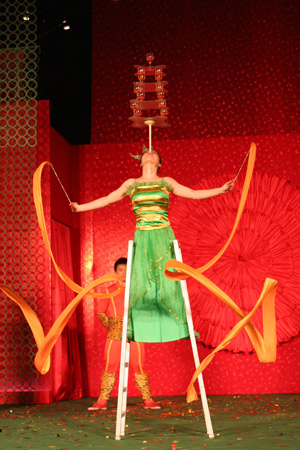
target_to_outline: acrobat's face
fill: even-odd
[[[124,284],[126,280],[126,271],[127,265],[125,264],[118,264],[117,269],[116,267],[116,272],[117,274],[121,279]]]
[[[142,156],[141,162],[141,166],[142,168],[145,164],[150,163],[154,164],[158,169],[161,167],[160,158],[159,154],[154,150],[151,151],[151,153],[148,149]]]

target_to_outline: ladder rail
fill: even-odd
[[[124,305],[123,328],[122,332],[121,355],[120,362],[119,383],[118,394],[117,411],[116,426],[115,439],[120,440],[122,435],[124,435],[125,427],[126,414],[128,383],[129,358],[130,352],[130,345],[127,338],[128,318],[130,288],[130,286],[133,249],[133,242],[131,239],[128,244],[128,253],[127,260],[126,279]]]
[[[127,408],[128,386],[129,365],[130,351],[130,342],[126,341],[125,355],[124,376],[123,387],[122,396],[123,394],[122,405],[121,422],[120,435],[123,436],[125,435],[126,416],[127,412]]]
[[[180,282],[185,306],[187,321],[189,331],[193,354],[195,364],[196,368],[200,365],[200,361],[195,336],[192,316],[187,286],[186,280],[181,280]],[[206,426],[207,432],[209,438],[214,438],[214,434],[211,419],[208,403],[206,395],[202,373],[199,374],[198,380],[201,398]],[[173,241],[176,260],[182,262],[182,254],[177,240]]]

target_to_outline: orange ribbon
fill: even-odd
[[[224,339],[202,362],[195,372],[192,378],[187,391],[187,401],[189,402],[197,399],[197,395],[194,387],[194,383],[199,375],[208,365],[212,360],[217,352],[223,349],[245,328],[252,343],[259,359],[263,363],[274,362],[276,358],[276,343],[275,295],[278,281],[266,278],[262,292],[255,306],[249,314],[245,315],[232,299],[206,277],[201,274],[211,267],[219,260],[229,245],[235,233],[241,217],[247,197],[253,172],[256,153],[256,145],[252,143],[248,161],[247,170],[243,188],[235,222],[231,233],[227,241],[218,254],[202,267],[195,269],[185,264],[175,260],[170,260],[165,263],[165,274],[168,278],[179,281],[193,278],[199,282],[236,313],[241,320],[237,323]],[[254,314],[262,303],[263,326],[264,337],[263,338],[251,321]],[[178,272],[172,272],[168,269],[174,269]]]
[[[47,161],[42,163],[34,173],[33,182],[33,195],[38,221],[43,239],[47,250],[52,260],[54,266],[59,276],[72,290],[78,294],[69,304],[58,317],[46,336],[45,335],[41,324],[36,314],[26,302],[26,301],[6,285],[0,285],[0,289],[13,301],[20,307],[31,329],[38,348],[34,363],[38,371],[43,374],[48,373],[50,366],[50,354],[52,349],[74,311],[84,296],[86,295],[102,299],[118,295],[121,291],[122,287],[108,294],[100,294],[91,291],[104,283],[112,281],[121,282],[120,277],[115,273],[103,276],[90,283],[87,287],[83,288],[68,277],[56,262],[52,252],[46,226],[42,201],[41,182],[42,171],[45,165],[53,166]]]
[[[47,161],[41,163],[35,172],[33,178],[33,195],[37,217],[43,240],[47,250],[51,258],[56,271],[62,280],[75,292],[80,293],[83,288],[77,284],[71,279],[66,275],[56,262],[53,254],[51,248],[46,226],[42,199],[41,180],[43,168],[47,165],[53,167],[51,163]],[[107,298],[107,294],[103,294],[91,292],[88,292],[88,295],[93,297],[100,298]],[[122,288],[121,288],[111,293],[110,297],[113,297],[117,295],[121,292]],[[120,279],[118,276],[118,282]]]

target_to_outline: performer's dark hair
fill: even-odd
[[[115,262],[114,267],[115,272],[116,272],[118,265],[125,264],[126,266],[127,262],[127,258],[123,257],[120,258]]]

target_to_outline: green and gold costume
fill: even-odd
[[[174,234],[169,222],[168,215],[169,197],[172,188],[162,178],[160,182],[139,183],[135,181],[134,185],[129,187],[128,194],[131,199],[134,212],[136,216],[136,229],[134,239],[134,244],[130,291],[129,318],[129,337],[135,341],[146,342],[167,342],[181,339],[189,336],[183,299],[180,284],[165,277],[164,272],[165,262],[170,259],[176,259],[173,246]]]

